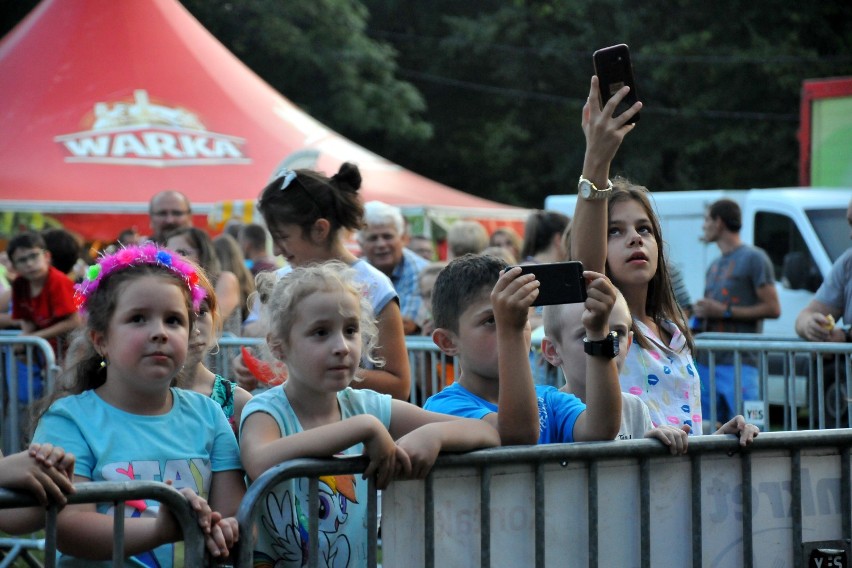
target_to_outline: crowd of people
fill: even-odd
[[[241,531],[234,517],[249,482],[284,460],[363,453],[380,489],[395,479],[425,478],[441,451],[464,451],[495,446],[654,438],[676,455],[688,452],[689,437],[709,433],[737,435],[748,446],[760,431],[738,414],[727,359],[716,365],[719,424],[703,424],[707,369],[695,357],[694,331],[758,331],[762,320],[780,314],[771,265],[763,252],[740,242],[737,203],[724,201],[708,208],[703,232],[723,254],[708,270],[706,295],[695,302],[677,301],[677,277],[669,270],[660,226],[645,188],[624,178],[610,179],[610,165],[642,104],[613,117],[626,87],[601,108],[594,77],[581,122],[587,139],[575,218],[539,210],[529,218],[523,238],[508,226],[489,233],[475,220],[458,221],[447,231],[446,258],[439,259],[433,239],[410,234],[399,208],[360,199],[361,175],[356,165],[346,163],[331,177],[312,170],[281,170],[258,196],[263,225],[235,226],[216,238],[192,226],[190,201],[176,190],[157,193],[150,201],[150,237],[129,229],[96,260],[59,265],[61,240],[29,231],[8,241],[3,324],[52,341],[64,368],[54,391],[18,401],[36,405],[37,424],[28,450],[0,459],[0,486],[31,491],[44,503],[59,502],[58,543],[62,555],[83,560],[107,560],[112,548],[111,504],[64,505],[76,482],[137,479],[164,481],[181,490],[193,506],[212,557],[227,558]],[[302,565],[308,553],[305,532],[307,484],[297,478],[274,487],[256,516],[255,559],[279,566]],[[367,484],[353,475],[320,479],[326,514],[335,521],[319,548],[342,565],[362,565],[366,558]],[[836,321],[852,322],[852,256],[849,249],[797,322],[797,332],[810,341],[850,341]],[[169,566],[180,530],[166,508],[145,500],[128,502],[124,551],[140,562]],[[581,260],[587,296],[583,303],[534,307],[541,283],[516,265]],[[233,376],[224,377],[206,363],[223,332],[262,337],[283,384],[266,388],[256,371],[258,353],[246,349],[232,362]],[[405,335],[427,335],[457,365],[440,367],[441,389],[422,382],[426,361],[409,364]],[[31,531],[44,520],[40,510],[0,514],[0,529],[11,532]],[[741,396],[754,396],[754,375],[746,374]],[[533,327],[543,335],[540,351],[530,352]],[[409,402],[413,390],[426,401],[421,405]]]

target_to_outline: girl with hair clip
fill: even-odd
[[[77,289],[76,300],[88,316],[85,330],[79,335],[74,364],[68,367],[62,379],[65,389],[55,391],[38,423],[33,442],[55,444],[75,454],[74,482],[145,480],[166,482],[181,491],[190,503],[205,534],[208,550],[215,558],[227,557],[239,534],[234,516],[245,491],[237,443],[219,405],[206,396],[170,386],[185,362],[191,329],[206,291],[199,284],[198,266],[152,244],[125,248],[100,259]],[[133,565],[172,566],[174,558],[173,542],[181,540],[181,529],[166,508],[151,500],[127,501],[125,528],[125,551]],[[66,558],[59,565],[110,559],[112,553],[113,515],[111,503],[68,505],[58,514],[58,548]]]
[[[583,109],[582,125],[586,139],[586,153],[578,191],[579,195],[572,227],[571,257],[582,262],[586,270],[604,271],[625,296],[633,318],[634,345],[630,350],[620,376],[622,390],[637,395],[648,404],[653,425],[689,426],[692,434],[701,434],[700,382],[693,356],[694,342],[684,317],[676,302],[664,252],[664,244],[659,221],[651,205],[648,190],[621,177],[609,182],[610,165],[625,136],[636,126],[628,121],[643,107],[640,101],[617,117],[612,116],[616,107],[630,89],[625,86],[600,109],[597,77],[593,77],[589,97]]]
[[[345,162],[338,172],[330,178],[311,170],[282,170],[262,192],[258,204],[277,250],[289,264],[275,273],[280,277],[287,276],[294,268],[336,260],[354,269],[357,281],[362,284],[378,320],[379,336],[377,355],[385,362],[381,367],[368,362],[359,372],[358,388],[368,388],[391,395],[396,399],[407,400],[410,395],[410,370],[398,297],[390,279],[363,259],[359,259],[347,249],[344,240],[346,232],[361,229],[363,222],[364,208],[358,193],[362,180],[357,166]],[[251,378],[239,356],[234,361],[234,369],[243,385],[251,386]],[[263,335],[267,330],[253,323],[250,335]],[[257,305],[245,325],[257,320]]]
[[[285,461],[303,457],[330,457],[341,454],[366,454],[370,460],[362,479],[375,475],[377,487],[382,490],[394,478],[425,478],[441,451],[464,451],[499,445],[499,435],[487,422],[437,414],[369,389],[352,389],[363,356],[372,361],[379,334],[369,301],[355,271],[339,261],[296,268],[287,276],[277,280],[271,273],[258,275],[258,289],[268,330],[267,341],[273,354],[288,365],[289,376],[286,382],[254,397],[245,407],[240,432],[243,463],[250,479],[257,479],[263,472]],[[367,483],[353,475],[320,477],[320,559],[333,559],[334,566],[367,566]],[[308,488],[306,479],[293,479],[280,483],[264,498],[256,519],[257,541],[253,548],[255,566],[295,567],[308,565],[307,518]]]
[[[221,321],[219,317],[215,291],[203,272],[198,272],[198,285],[204,289],[206,296],[201,302],[190,337],[186,363],[176,379],[176,386],[197,392],[209,397],[219,404],[235,435],[237,435],[242,409],[251,397],[250,393],[239,387],[237,383],[214,373],[204,365],[204,359],[215,347],[218,353],[217,338],[221,329]]]

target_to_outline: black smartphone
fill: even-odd
[[[635,83],[629,49],[626,44],[619,44],[594,51],[593,58],[595,73],[599,80],[600,99],[602,108],[616,92],[626,85],[630,87],[630,91],[615,109],[613,116],[619,116],[627,110],[638,101],[638,96]],[[634,123],[639,120],[639,112],[627,122]]]
[[[583,264],[578,261],[521,265],[522,274],[532,273],[540,283],[539,294],[532,305],[537,306],[585,302],[587,296],[585,279],[583,277]]]

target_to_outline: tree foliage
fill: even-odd
[[[384,142],[395,143],[401,140],[425,140],[433,134],[430,125],[421,118],[424,102],[419,90],[396,76],[395,50],[387,43],[370,38],[366,33],[368,11],[358,0],[314,0],[307,2],[272,0],[243,0],[236,2],[221,0],[184,0],[185,7],[239,58],[275,88],[321,120],[346,134],[355,136],[376,135]]]
[[[852,5],[845,3],[807,3],[784,0],[750,3],[728,0],[700,3],[684,0],[646,0],[642,2],[567,0],[547,2],[524,1],[476,3],[476,13],[465,3],[442,5],[441,12],[408,0],[364,0],[372,14],[370,33],[398,47],[400,72],[425,94],[435,134],[429,159],[420,146],[375,149],[412,168],[472,192],[538,208],[548,193],[574,193],[584,150],[580,110],[588,94],[594,49],[621,42],[630,44],[640,98],[645,105],[641,122],[626,140],[614,165],[615,170],[655,189],[743,188],[796,185],[798,148],[797,135],[801,84],[804,79],[852,74],[852,36],[846,32],[852,24]]]

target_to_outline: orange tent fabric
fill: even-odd
[[[196,212],[206,213],[216,201],[253,199],[279,166],[315,168],[333,174],[344,160],[359,164],[364,178],[363,199],[380,200],[399,206],[427,206],[451,209],[457,217],[506,219],[511,225],[525,217],[526,211],[470,195],[412,173],[347,140],[310,117],[260,79],[225,48],[175,0],[118,1],[112,0],[45,0],[0,43],[0,109],[0,211],[34,211],[51,214],[90,239],[112,240],[122,228],[134,223],[147,232],[147,204],[151,194],[164,189],[177,189],[188,195]]]

